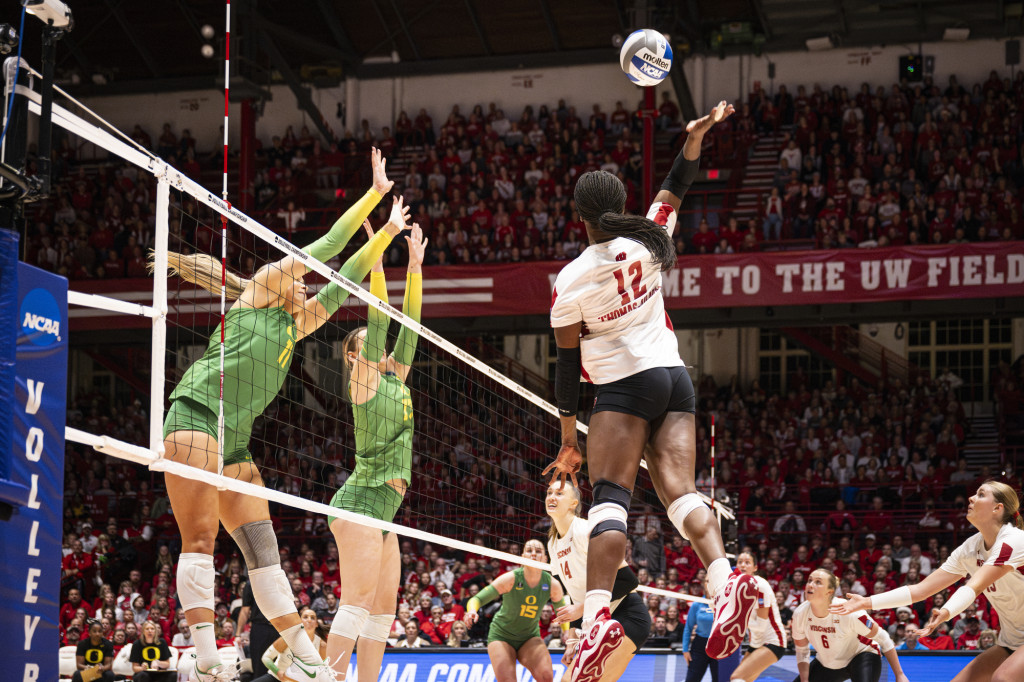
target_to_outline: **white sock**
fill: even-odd
[[[731,678],[730,682],[746,682],[746,681],[740,678],[732,677],[734,678]]]
[[[724,586],[732,572],[732,568],[727,558],[722,557],[712,562],[707,569],[707,584],[708,592],[706,596],[712,599],[716,597]]]
[[[314,647],[308,635],[300,623],[279,632],[296,658],[304,664],[312,666],[322,665],[323,661]]]
[[[204,622],[191,626],[191,631],[197,655],[197,666],[204,671],[222,663],[217,647],[214,624]]]
[[[589,590],[586,594],[584,604],[584,612],[582,622],[584,632],[588,629],[589,625],[594,621],[602,608],[606,608],[610,606],[611,596],[611,592],[606,590]]]

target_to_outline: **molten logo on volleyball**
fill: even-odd
[[[656,85],[666,78],[671,68],[673,56],[671,47],[663,34],[652,29],[641,29],[630,34],[623,43],[620,52],[620,66],[632,82],[640,86],[651,86]]]

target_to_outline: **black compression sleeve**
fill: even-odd
[[[699,167],[699,159],[695,160],[685,160],[683,151],[680,151],[673,163],[671,170],[662,184],[661,189],[668,191],[681,199],[690,188],[696,177]]]
[[[578,411],[579,389],[581,365],[581,352],[579,347],[571,348],[557,347],[555,386],[556,403],[561,416],[575,416]]]
[[[639,585],[638,579],[632,569],[627,566],[618,568],[612,590],[612,601],[623,598],[636,589]]]

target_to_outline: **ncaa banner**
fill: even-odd
[[[57,680],[58,674],[58,626],[60,595],[64,460],[68,340],[67,335],[67,280],[20,262],[18,266],[17,339],[13,409],[14,419],[10,480],[29,488],[27,504],[15,509],[10,521],[0,522],[0,554],[3,568],[0,583],[0,630],[5,634],[4,661],[5,678],[25,682]]]

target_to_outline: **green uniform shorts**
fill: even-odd
[[[388,522],[393,520],[401,506],[404,497],[389,484],[385,483],[375,486],[365,486],[353,485],[345,483],[335,494],[330,502],[330,506]],[[328,517],[329,525],[338,517]],[[389,531],[381,531],[385,534]]]
[[[525,638],[517,637],[510,637],[505,634],[500,627],[496,627],[492,624],[489,629],[487,643],[489,644],[494,641],[498,641],[506,643],[512,647],[517,652],[526,642],[535,637],[540,638],[539,626],[536,632]]]
[[[163,432],[164,438],[174,431],[198,431],[207,434],[216,441],[218,436],[217,422],[218,418],[216,412],[198,402],[185,398],[178,398],[173,401],[165,416]],[[225,426],[223,449],[225,466],[252,461],[252,457],[247,448],[249,437],[240,438],[239,434]],[[189,462],[199,467],[200,462]]]

